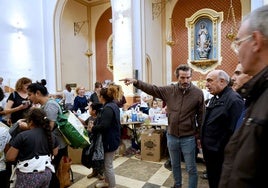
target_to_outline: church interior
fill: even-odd
[[[0,75],[4,80],[5,92],[9,93],[14,90],[16,81],[22,77],[31,78],[34,82],[46,78],[49,93],[56,96],[64,90],[66,84],[70,84],[73,89],[83,86],[89,92],[93,91],[95,82],[107,83],[111,81],[122,86],[128,107],[139,101],[140,91],[131,85],[127,86],[118,80],[124,78],[135,78],[158,86],[171,84],[177,81],[174,72],[177,66],[181,64],[187,64],[193,69],[192,82],[201,89],[205,89],[205,80],[207,73],[215,69],[221,69],[232,75],[238,63],[238,59],[231,47],[232,42],[235,38],[243,17],[256,8],[268,3],[268,0],[164,0],[56,0],[42,1],[30,0],[26,1],[16,0],[8,1],[0,0],[1,4],[0,10],[2,15],[0,19],[0,60],[1,64]],[[173,186],[172,172],[164,167],[166,156],[157,162],[143,160],[135,153],[129,156],[117,155],[114,160],[117,188],[164,188]],[[70,154],[73,159],[72,169],[73,181],[70,188],[94,187],[99,180],[95,178],[89,179],[85,177],[92,171],[80,164],[81,149],[70,149]],[[208,184],[206,179],[198,178],[199,188],[207,188]],[[202,159],[198,164],[198,171],[200,178],[205,168]],[[187,175],[183,166],[183,187],[187,187]]]

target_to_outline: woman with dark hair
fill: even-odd
[[[13,161],[18,160],[15,171],[17,176],[16,183],[15,187],[41,187],[43,188],[48,187],[52,176],[52,174],[55,170],[51,163],[51,159],[53,155],[57,155],[58,150],[56,138],[52,136],[50,125],[50,122],[47,118],[44,110],[37,108],[32,108],[29,112],[25,122],[21,121],[19,125],[29,129],[24,131],[23,131],[13,138],[10,142],[10,146],[11,146],[7,152],[6,157],[7,161]]]
[[[101,133],[102,137],[104,152],[104,169],[105,181],[97,184],[96,187],[108,187],[112,188],[116,186],[115,177],[113,166],[113,160],[115,152],[120,144],[120,127],[121,129],[120,120],[120,111],[118,105],[114,101],[119,99],[122,97],[119,85],[110,85],[106,88],[102,88],[99,97],[99,101],[103,104],[103,108],[98,121],[95,126],[87,128],[94,134]]]
[[[100,181],[104,179],[103,175],[104,163],[103,156],[104,158],[102,139],[101,134],[94,134],[90,131],[94,125],[98,124],[101,112],[103,106],[102,103],[91,103],[89,107],[89,111],[90,117],[85,121],[84,122],[80,120],[88,130],[88,137],[89,135],[91,145],[83,149],[82,156],[82,164],[89,168],[92,168],[92,173],[87,176],[87,178],[97,177]]]
[[[47,117],[50,121],[50,127],[57,140],[59,144],[59,148],[58,155],[54,157],[53,161],[51,162],[54,164],[56,172],[57,172],[60,161],[63,155],[64,156],[68,156],[68,145],[65,139],[58,129],[56,128],[55,124],[58,114],[61,114],[62,112],[61,108],[58,103],[54,100],[49,98],[47,88],[42,85],[39,83],[32,83],[32,84],[28,86],[27,91],[28,89],[28,97],[33,104],[40,104],[42,109],[46,112],[47,116]]]

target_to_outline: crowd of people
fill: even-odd
[[[174,179],[174,188],[182,187],[182,181],[180,164],[181,161],[179,153],[182,152],[185,159],[186,169],[189,176],[189,188],[197,188],[197,178],[196,165],[193,159],[194,153],[195,142],[191,141],[194,137],[200,137],[202,147],[207,171],[207,175],[210,188],[227,188],[262,187],[266,184],[265,179],[265,175],[268,165],[267,159],[268,155],[267,148],[267,122],[268,112],[266,104],[267,101],[268,71],[267,61],[268,57],[268,45],[267,41],[268,33],[268,24],[267,20],[268,12],[268,4],[255,10],[245,17],[238,32],[237,37],[232,44],[232,48],[237,55],[243,69],[236,70],[233,79],[234,84],[232,89],[230,76],[224,70],[214,70],[209,73],[206,78],[206,86],[208,90],[213,97],[208,101],[205,108],[204,99],[200,89],[194,87],[190,82],[192,73],[190,68],[186,65],[181,65],[176,69],[175,74],[178,80],[177,84],[159,87],[145,83],[139,80],[128,78],[122,79],[126,85],[132,84],[136,87],[152,95],[164,100],[167,105],[169,128],[168,126],[167,139],[169,152],[171,159],[172,170]],[[188,146],[185,144],[187,139]]]
[[[265,178],[268,167],[267,137],[267,122],[268,112],[267,108],[268,82],[268,40],[268,4],[255,10],[245,17],[238,32],[237,37],[232,44],[232,48],[238,56],[239,62],[231,78],[224,70],[213,70],[206,75],[206,88],[212,97],[205,102],[203,91],[191,82],[193,71],[187,64],[180,64],[175,71],[177,83],[164,86],[157,86],[132,78],[126,78],[120,79],[127,85],[132,84],[142,91],[140,109],[149,114],[161,113],[162,110],[154,99],[158,98],[164,102],[168,120],[167,137],[167,145],[171,162],[171,168],[174,180],[174,188],[181,188],[183,183],[181,164],[183,154],[188,176],[188,188],[198,188],[198,177],[196,161],[196,147],[201,143],[207,174],[209,188],[226,188],[263,187],[266,183]],[[10,92],[5,105],[0,114],[5,116],[0,125],[0,173],[1,187],[9,187],[12,170],[11,165],[16,166],[13,170],[17,176],[14,187],[60,187],[56,174],[62,156],[68,156],[68,144],[55,124],[58,114],[62,114],[62,107],[54,100],[50,98],[44,81],[33,83],[31,79],[24,77],[17,80],[14,92]],[[63,93],[64,107],[77,115],[89,111],[91,118],[86,121],[82,121],[88,131],[91,141],[102,155],[98,161],[91,159],[93,171],[87,178],[96,177],[104,181],[97,184],[96,187],[116,187],[116,182],[113,165],[114,155],[120,144],[121,135],[120,116],[120,110],[126,102],[121,86],[112,83],[104,87],[100,82],[96,82],[94,92],[90,98],[85,97],[85,87],[77,87],[76,96],[68,83]],[[4,99],[4,95],[1,77],[0,99]],[[152,109],[148,105],[149,95],[152,102]]]
[[[68,143],[57,127],[56,123],[58,115],[63,113],[63,110],[70,110],[78,116],[78,110],[82,113],[86,113],[89,108],[90,120],[82,121],[89,132],[91,143],[95,145],[97,138],[101,138],[103,150],[103,160],[98,163],[93,163],[93,174],[89,174],[88,178],[94,177],[98,175],[99,179],[103,180],[105,175],[105,180],[99,187],[107,185],[115,185],[115,179],[113,169],[113,156],[120,143],[120,125],[119,100],[123,106],[127,101],[122,101],[123,95],[121,86],[111,83],[104,88],[97,82],[95,92],[97,92],[94,101],[85,96],[85,87],[76,87],[76,96],[68,83],[63,93],[63,104],[58,101],[50,95],[45,85],[44,79],[40,82],[33,83],[31,79],[25,77],[18,79],[16,84],[15,91],[9,94],[6,104],[0,113],[6,117],[2,122],[1,127],[1,146],[0,177],[2,186],[6,188],[11,186],[10,181],[12,173],[16,175],[15,187],[61,187],[57,174],[60,163],[63,156],[68,156]],[[1,88],[0,99],[3,100],[5,94]],[[91,120],[95,120],[93,125]]]

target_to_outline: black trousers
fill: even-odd
[[[206,166],[207,173],[209,185],[210,188],[218,188],[219,183],[221,174],[222,166],[224,159],[224,151],[216,151],[208,150],[204,148],[201,149],[203,149],[203,153]]]
[[[2,170],[4,171],[0,171],[0,179],[1,185],[0,187],[7,188],[9,188],[10,184],[10,178],[11,172],[10,174],[9,170]]]
[[[65,146],[67,147],[58,150],[58,154],[56,155],[52,161],[53,166],[54,164],[55,170],[57,172],[60,161],[63,156],[68,156],[68,146]]]
[[[54,164],[55,169],[55,173],[52,173],[52,177],[50,183],[49,188],[60,188],[60,183],[56,175],[60,162],[61,158],[64,156],[68,156],[68,146],[64,147],[66,148],[59,149],[58,153],[54,158],[52,161],[53,166]]]

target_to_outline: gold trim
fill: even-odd
[[[198,11],[193,14],[190,18],[186,18],[185,23],[186,28],[187,26],[188,32],[188,63],[194,70],[199,72],[203,74],[205,74],[216,67],[221,64],[222,57],[220,56],[221,52],[220,41],[221,41],[220,36],[220,31],[221,23],[223,20],[223,12],[215,12],[217,11],[210,9],[206,8]],[[212,43],[212,47],[210,52],[212,55],[210,59],[204,58],[197,58],[195,54],[195,41],[196,43],[195,29],[196,25],[200,19],[204,19],[202,18],[210,20],[212,24],[212,31],[211,35]]]
[[[208,68],[214,64],[218,62],[218,60],[197,60],[189,62],[195,66],[199,67],[203,69]]]

